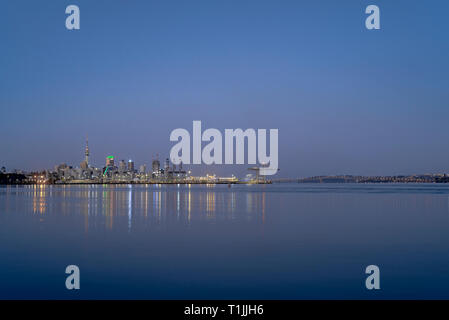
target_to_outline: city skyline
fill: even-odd
[[[119,157],[112,153],[110,153],[103,158],[103,164],[93,163],[89,160],[90,152],[88,141],[88,137],[86,135],[84,151],[84,158],[79,163],[67,161],[56,163],[51,167],[32,170],[28,170],[21,168],[8,168],[0,163],[1,173],[8,173],[21,172],[25,173],[42,172],[51,172],[58,171],[58,167],[64,166],[68,168],[79,169],[83,170],[90,169],[106,169],[105,174],[108,168],[113,167],[124,172],[149,173],[155,173],[155,163],[158,163],[156,171],[161,168],[176,170],[176,164],[173,164],[168,157],[161,157],[159,153],[156,153],[151,156],[151,160],[141,160],[136,162],[129,157]],[[391,175],[379,174],[381,175],[363,175],[355,173],[346,173],[320,174],[308,176],[282,176],[278,174],[270,177],[276,180],[281,181],[285,179],[297,179],[306,181],[310,180],[326,178],[337,179],[355,179],[360,178],[365,179],[376,178],[398,178],[403,179],[408,177],[421,176],[435,177],[438,176],[446,178],[449,174],[449,170],[445,171],[435,172],[398,173]],[[201,164],[189,164],[184,166],[190,175],[194,170],[197,175],[217,175],[213,168],[218,168],[221,166],[228,167],[239,168],[237,175],[247,175],[256,167],[252,167],[248,164],[237,165],[233,164],[207,165],[203,163]],[[183,169],[183,163],[180,167],[178,164],[179,170]],[[247,159],[247,150],[245,150],[245,159]],[[232,172],[232,177],[237,176]],[[224,171],[217,170],[221,173]]]

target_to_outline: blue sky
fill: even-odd
[[[174,128],[192,129],[192,120],[201,120],[204,128],[279,128],[279,176],[305,176],[327,174],[362,174],[377,175],[449,172],[449,38],[448,1],[442,1],[190,1],[17,1],[4,2],[0,8],[0,164],[8,168],[41,169],[63,162],[77,166],[83,158],[85,134],[89,135],[92,164],[102,166],[108,154],[150,165],[152,155],[158,153],[165,159],[173,143],[168,138]],[[365,7],[370,4],[379,5],[381,12],[381,30],[370,31],[365,28]],[[70,31],[65,28],[65,6],[77,4],[81,12],[81,30]],[[195,165],[193,172],[244,173],[247,166],[207,168]]]

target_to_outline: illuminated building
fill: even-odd
[[[165,162],[165,165],[164,170],[166,173],[167,174],[169,170],[170,164],[168,157]]]
[[[108,156],[106,159],[106,167],[114,167],[114,156]]]
[[[155,174],[159,174],[160,168],[160,163],[158,159],[152,161],[152,173]]]
[[[130,172],[134,172],[134,162],[130,159],[128,162],[128,171]]]

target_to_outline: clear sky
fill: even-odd
[[[143,163],[150,165],[152,155],[158,153],[165,159],[173,143],[169,141],[170,132],[177,127],[192,130],[192,120],[201,120],[204,128],[279,128],[279,176],[304,176],[328,174],[357,174],[378,175],[449,172],[449,1],[361,0],[296,1],[269,0],[145,1],[53,0],[27,1],[2,1],[0,10],[0,166],[30,170],[50,168],[62,161],[78,167],[83,158],[85,135],[89,135],[92,165],[103,166],[107,155],[112,154],[118,159],[134,159],[137,166]],[[365,7],[370,4],[379,5],[381,12],[381,31],[365,29]],[[81,30],[70,31],[65,28],[65,6],[77,4],[81,12]],[[217,173],[244,172],[247,166],[236,168],[213,168]],[[195,165],[193,171],[199,173],[213,170]]]

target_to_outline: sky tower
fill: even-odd
[[[85,161],[88,167],[89,163],[89,153],[88,140],[88,136],[86,136],[86,140],[85,155]]]

